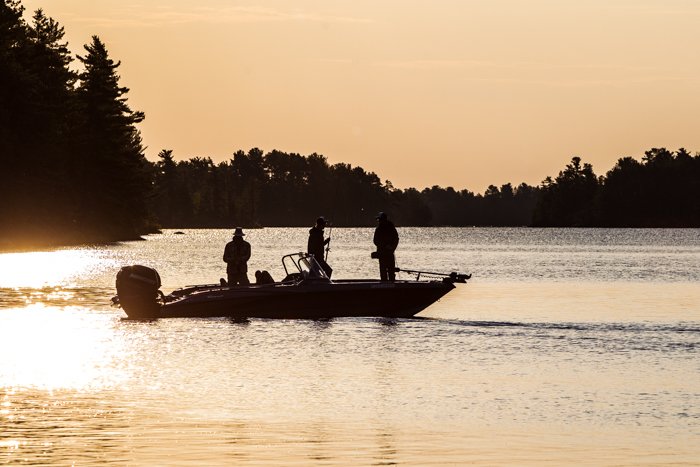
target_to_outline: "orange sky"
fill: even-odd
[[[177,159],[208,155],[216,161],[227,160],[235,150],[255,147],[307,154],[317,152],[326,155],[330,163],[345,162],[364,167],[399,187],[451,186],[481,192],[490,184],[539,183],[546,175],[556,175],[573,155],[580,155],[601,176],[623,155],[641,156],[646,149],[662,146],[700,151],[700,1],[690,0],[298,0],[292,1],[170,0],[22,0],[29,12],[40,7],[65,27],[71,49],[79,53],[94,33],[102,38],[114,59],[121,60],[121,84],[130,87],[130,106],[147,114],[140,127],[151,161],[161,149],[173,149]]]

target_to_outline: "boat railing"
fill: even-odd
[[[305,279],[314,279],[329,280],[329,279],[325,272],[318,263],[312,254],[300,252],[284,255],[282,258],[282,263],[286,276],[298,274]]]

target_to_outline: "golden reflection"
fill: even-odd
[[[85,290],[81,290],[81,297],[75,290],[63,289],[58,286],[53,287],[45,287],[40,289],[22,288],[15,288],[7,289],[0,287],[0,294],[3,296],[0,300],[0,309],[18,307],[23,307],[37,303],[42,303],[46,305],[68,305],[76,301],[85,299],[84,295],[86,295]]]
[[[65,283],[73,278],[90,269],[100,265],[100,260],[91,250],[59,250],[48,252],[36,252],[8,253],[0,254],[0,287],[4,288],[23,287],[41,287]]]
[[[19,309],[3,310],[0,316],[0,388],[31,387],[45,390],[66,389],[84,390],[97,388],[112,387],[125,379],[123,342],[113,328],[113,318],[105,314],[88,313],[84,309],[72,307],[62,308],[47,307],[41,303]]]
[[[5,441],[0,441],[0,448],[6,448],[11,451],[15,451],[19,449],[20,445],[20,442],[16,440],[9,440]]]

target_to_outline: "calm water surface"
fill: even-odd
[[[186,284],[213,283],[226,274],[221,258],[230,230],[166,231],[140,242],[23,253],[0,253],[0,465],[456,465],[700,465],[700,229],[413,229],[403,228],[397,259],[400,267],[473,273],[473,279],[412,320],[355,319],[233,322],[226,319],[176,319],[132,323],[109,304],[119,266],[140,263],[157,268],[168,291]],[[370,259],[372,229],[334,229],[329,259],[336,278],[376,277],[377,263]],[[268,269],[275,278],[282,278],[280,255],[305,249],[308,228],[247,230],[253,249],[250,270]]]

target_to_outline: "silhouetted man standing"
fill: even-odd
[[[326,221],[324,217],[317,218],[315,226],[309,230],[309,236],[307,246],[307,253],[312,254],[325,273],[330,278],[333,270],[327,263],[325,260],[324,250],[324,246],[330,242],[330,237],[324,239],[324,229],[326,225]]]
[[[398,233],[393,223],[388,220],[386,213],[380,212],[377,217],[378,225],[375,229],[373,241],[377,248],[377,257],[379,261],[380,277],[381,281],[395,281],[395,258],[394,254],[399,242],[399,238]]]
[[[236,228],[232,240],[226,244],[223,257],[223,261],[227,263],[227,267],[228,285],[238,285],[236,284],[246,285],[250,284],[247,274],[247,262],[251,256],[251,247],[249,243],[243,239],[244,234],[241,228]]]

